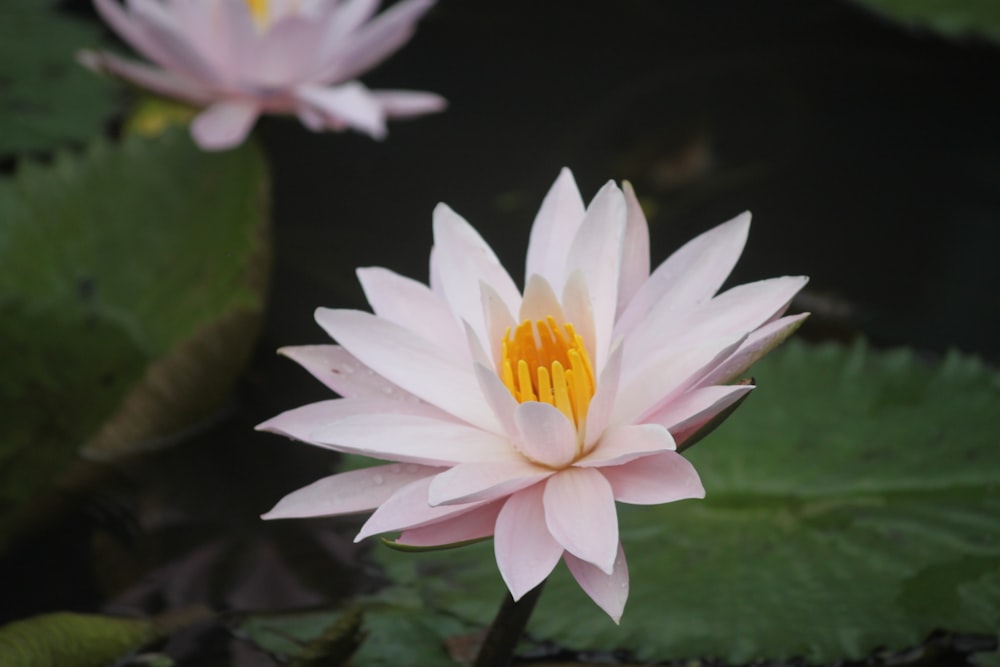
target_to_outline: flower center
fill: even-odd
[[[552,316],[544,320],[524,320],[513,332],[508,328],[502,342],[501,379],[518,402],[536,401],[553,405],[576,425],[578,432],[583,430],[588,408],[595,391],[595,383],[592,365],[582,338],[568,322],[559,327]]]

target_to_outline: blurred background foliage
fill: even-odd
[[[750,208],[754,231],[733,283],[787,273],[813,276],[796,309],[814,311],[798,342],[779,351],[754,370],[761,387],[729,423],[691,452],[709,488],[706,502],[622,510],[623,533],[633,572],[632,595],[621,629],[611,625],[557,572],[531,626],[521,654],[544,663],[727,663],[1000,664],[995,652],[1000,623],[1000,374],[1000,263],[1000,135],[997,131],[1000,16],[995,2],[843,0],[702,3],[694,0],[508,2],[498,5],[441,0],[406,49],[364,79],[371,86],[433,89],[451,101],[445,114],[392,125],[385,143],[354,135],[310,135],[293,120],[266,119],[253,142],[225,154],[201,154],[172,122],[186,116],[76,65],[77,48],[116,44],[84,0],[9,0],[0,7],[0,382],[0,623],[0,665],[319,665],[452,665],[467,662],[502,592],[488,545],[419,556],[351,542],[357,519],[262,523],[257,517],[285,493],[336,469],[336,456],[251,430],[254,424],[286,408],[327,397],[325,390],[272,352],[281,345],[325,342],[310,313],[317,306],[364,306],[353,268],[377,264],[426,280],[431,208],[444,200],[479,227],[514,275],[520,275],[530,220],[560,166],[573,168],[586,198],[608,178],[632,180],[650,218],[655,262],[696,233]]]

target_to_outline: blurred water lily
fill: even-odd
[[[81,51],[80,61],[93,69],[106,71],[156,93],[205,108],[194,119],[190,128],[195,141],[206,150],[226,149],[242,142],[261,113],[295,114],[312,131],[353,128],[380,139],[386,134],[386,118],[411,116],[442,110],[446,104],[441,97],[427,92],[392,90],[372,91],[352,79],[381,62],[409,40],[420,17],[432,6],[434,0],[404,0],[373,19],[379,0],[128,0],[124,7],[116,0],[93,0],[100,15],[132,47],[160,67],[155,68],[105,52]]]
[[[373,313],[318,308],[315,319],[339,344],[282,349],[342,397],[285,412],[258,427],[339,451],[367,455],[395,463],[333,475],[286,496],[265,518],[307,517],[374,511],[356,538],[400,530],[399,544],[418,546],[442,545],[493,536],[498,569],[515,600],[545,580],[561,558],[584,591],[617,622],[628,595],[628,571],[619,538],[615,501],[643,505],[704,497],[697,471],[675,450],[713,425],[754,387],[732,383],[756,360],[791,334],[806,315],[782,316],[805,277],[783,277],[742,285],[716,295],[743,250],[749,227],[748,213],[692,239],[651,273],[647,224],[630,185],[605,184],[586,209],[571,173],[564,169],[546,197],[531,229],[523,294],[486,243],[468,223],[442,203],[435,210],[429,287],[380,267],[357,270]]]

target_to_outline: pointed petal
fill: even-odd
[[[539,402],[528,402],[518,405],[515,411],[515,418],[520,436],[518,444],[523,454],[531,460],[552,468],[560,468],[570,463],[577,454],[577,439],[575,427],[560,410],[551,405]]]
[[[437,523],[444,520],[456,518],[465,513],[481,507],[487,503],[472,503],[464,505],[430,506],[427,501],[428,489],[433,477],[419,480],[401,488],[386,501],[379,506],[361,529],[354,542],[358,542],[371,535],[393,531],[408,530]]]
[[[629,578],[627,565],[623,549],[619,543],[617,554],[611,574],[607,574],[591,564],[574,556],[568,552],[564,554],[564,559],[572,575],[587,595],[618,624],[622,616],[629,592]]]
[[[431,465],[451,465],[468,462],[504,462],[518,460],[520,456],[505,438],[464,424],[408,414],[361,414],[343,418],[312,432],[310,441],[344,452],[355,453],[382,459]],[[396,403],[408,406],[412,404]]]
[[[676,450],[675,442],[667,429],[657,424],[643,424],[619,426],[609,429],[592,452],[574,464],[583,467],[594,467],[615,466],[637,459],[644,459],[652,454]]]
[[[483,312],[481,283],[488,285],[498,294],[510,313],[518,312],[521,299],[520,292],[489,246],[469,223],[444,204],[438,204],[433,214],[434,240],[434,260],[444,296],[456,317],[469,323],[481,340],[487,340],[487,332]]]
[[[295,491],[281,499],[270,512],[262,515],[262,519],[278,519],[329,516],[366,512],[374,509],[390,498],[397,490],[415,481],[432,476],[444,469],[410,464],[390,464],[341,473],[326,477]]]
[[[594,366],[594,370],[599,376],[608,360],[597,354],[595,324],[591,298],[584,273],[580,271],[575,271],[568,277],[563,291],[562,302],[567,320],[573,324],[577,332],[583,338],[586,348]]]
[[[243,142],[254,124],[260,112],[257,102],[246,100],[224,100],[213,104],[193,118],[190,128],[192,137],[197,145],[206,151],[223,150],[235,147]]]
[[[490,368],[499,368],[502,355],[502,342],[508,331],[513,331],[517,324],[502,297],[489,285],[485,283],[480,283],[483,314],[486,324],[485,331],[486,339],[485,343],[489,353]],[[477,335],[473,329],[471,335]]]
[[[589,407],[586,421],[585,446],[589,448],[603,435],[610,421],[615,402],[620,380],[622,360],[622,347],[619,345],[613,349],[608,362],[599,376],[596,390]]]
[[[174,72],[152,68],[146,65],[121,58],[109,52],[97,51],[80,51],[76,57],[79,62],[90,69],[109,73],[155,93],[201,106],[212,100],[214,96],[209,90],[200,84],[180,77]]]
[[[504,433],[511,442],[519,445],[521,436],[515,420],[515,413],[519,404],[494,371],[477,362],[475,369],[482,391],[502,427]]]
[[[377,374],[340,346],[336,345],[304,345],[279,348],[278,353],[296,362],[321,382],[338,394],[345,397],[368,397],[415,402],[419,402],[418,398]]]
[[[470,366],[455,355],[416,336],[400,326],[361,311],[324,309],[316,310],[316,320],[327,332],[365,365],[392,383],[451,414],[490,431],[500,432],[501,428],[479,389],[479,385]]]
[[[567,321],[558,298],[548,281],[542,275],[534,274],[527,279],[518,319],[522,322],[526,320],[539,321],[551,316],[561,325]]]
[[[328,129],[339,130],[348,126],[365,133],[376,139],[382,139],[386,136],[385,115],[381,106],[367,88],[357,82],[350,82],[336,87],[322,87],[314,85],[301,85],[296,88],[295,95],[300,105],[308,106],[311,112],[325,119]]]
[[[675,435],[695,430],[701,425],[706,423],[754,389],[754,385],[699,386],[678,397],[647,417],[643,422],[662,425]]]
[[[625,197],[627,214],[618,287],[618,299],[616,315],[620,315],[644,282],[650,277],[650,254],[648,225],[631,183],[624,181],[622,189]]]
[[[688,306],[705,301],[717,292],[731,271],[743,250],[749,229],[750,213],[745,213],[696,237],[687,243],[665,260],[639,289],[618,320],[615,331],[619,335],[625,335],[655,306],[662,303],[679,306]]]
[[[778,346],[796,330],[810,313],[804,313],[778,319],[754,331],[741,346],[700,381],[700,385],[723,384],[731,382],[745,373],[748,369],[768,352]]]
[[[467,353],[465,336],[460,325],[442,298],[421,283],[380,267],[367,267],[356,271],[367,299],[375,314],[381,318],[399,325],[422,336],[427,340],[453,353]]]
[[[552,571],[563,552],[563,548],[550,534],[546,523],[543,502],[543,485],[539,484],[512,495],[503,506],[496,521],[494,545],[496,561],[502,577],[515,601],[541,583]]]
[[[553,185],[545,197],[532,226],[527,253],[525,283],[534,275],[541,275],[557,290],[562,290],[564,286],[565,266],[570,242],[574,238],[585,215],[584,203],[570,169],[563,168]]]
[[[597,367],[602,369],[610,349],[617,305],[619,272],[626,219],[626,207],[623,194],[613,182],[608,182],[598,193],[590,204],[578,231],[572,241],[566,267],[567,275],[579,270],[583,273],[592,304],[595,339],[594,345]]]
[[[446,109],[448,104],[444,98],[434,93],[422,91],[398,90],[376,90],[371,93],[381,106],[386,117],[403,119],[427,114],[440,112]]]
[[[617,517],[611,486],[597,469],[573,467],[560,471],[546,481],[543,496],[546,522],[550,533],[565,549],[579,558],[593,564],[608,574],[612,573],[619,539]]]
[[[423,547],[447,545],[484,538],[493,535],[497,517],[504,502],[500,500],[443,520],[423,526],[405,530],[395,542],[411,546]]]
[[[406,414],[436,419],[440,412],[435,407],[420,403],[396,401],[386,398],[375,397],[358,398],[333,399],[309,404],[286,411],[258,425],[255,430],[272,432],[309,443],[323,446],[327,446],[312,439],[314,433],[339,420],[364,414]]]
[[[433,506],[488,501],[507,496],[526,487],[533,485],[553,474],[553,470],[541,467],[523,459],[509,461],[479,462],[463,463],[455,466],[435,477],[429,488],[428,503]]]
[[[667,503],[692,498],[704,498],[705,492],[700,479],[692,464],[686,458],[675,452],[663,452],[658,454],[629,462],[619,466],[602,468],[601,472],[610,484],[616,501],[640,505],[650,505]]]

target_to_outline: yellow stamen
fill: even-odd
[[[268,0],[244,0],[258,28],[262,28],[266,27],[269,21],[269,11]]]
[[[501,343],[500,377],[517,402],[538,401],[554,406],[575,423],[579,433],[583,432],[588,408],[595,391],[594,373],[583,339],[568,322],[560,326],[551,315],[544,320],[524,320],[513,332],[508,328]]]

